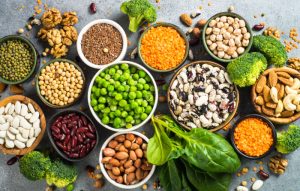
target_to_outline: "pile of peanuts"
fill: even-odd
[[[39,77],[38,78],[38,82],[41,95],[52,104],[55,105],[62,106],[73,103],[80,95],[83,88],[83,83],[84,83],[82,74],[74,65],[67,62],[54,62],[42,69]]]
[[[246,26],[246,22],[243,20],[238,18],[234,18],[229,16],[222,16],[214,19],[209,22],[208,27],[205,32],[206,36],[206,42],[209,48],[214,54],[220,58],[225,59],[233,59],[244,53],[246,48],[249,44],[251,36]]]
[[[107,147],[103,151],[103,158],[101,162],[103,163],[106,170],[111,179],[112,179],[118,183],[122,184],[131,185],[135,184],[147,177],[149,173],[153,166],[147,162],[146,155],[147,143],[140,137],[135,135],[131,133],[126,134],[118,135],[108,143]]]

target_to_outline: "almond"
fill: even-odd
[[[127,152],[126,152],[120,151],[122,152],[119,152],[115,154],[115,158],[119,159],[120,160],[127,159],[129,156]]]
[[[285,91],[285,87],[282,83],[280,86],[280,90],[278,92],[278,98],[279,100],[283,98],[284,96]]]
[[[137,158],[136,154],[132,149],[130,152],[130,159],[135,161]]]
[[[256,86],[256,91],[257,93],[261,93],[263,91],[264,87],[266,84],[266,77],[265,76],[261,76]]]
[[[113,166],[120,166],[120,163],[117,159],[113,158],[109,160],[109,164],[111,164]]]
[[[288,79],[292,77],[288,74],[289,73],[284,72],[277,72],[277,75],[280,77],[287,78]]]
[[[293,116],[294,112],[295,111],[288,111],[286,110],[281,113],[281,117],[289,117]]]
[[[262,108],[262,112],[267,115],[270,116],[274,116],[274,109],[270,109],[266,107],[263,105]]]
[[[293,84],[293,78],[289,78],[289,79],[281,77],[278,77],[278,80],[284,84],[290,86],[294,85]]]
[[[268,77],[269,83],[269,84],[271,87],[275,87],[276,85],[278,80],[277,75],[274,71],[271,71],[269,74],[269,79]]]
[[[139,167],[136,171],[136,174],[135,172],[137,180],[141,180],[143,177],[143,169],[142,171]]]
[[[275,109],[277,106],[277,104],[272,102],[268,102],[267,104],[266,102],[266,107],[273,109]]]
[[[263,89],[263,97],[265,102],[270,102],[271,98],[270,93],[270,89],[266,84]]]
[[[109,157],[111,157],[115,155],[115,150],[114,150],[110,148],[105,148],[103,151],[104,156]]]
[[[256,96],[255,103],[259,105],[264,105],[264,100],[262,96],[258,96],[257,98]]]

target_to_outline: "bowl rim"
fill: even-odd
[[[268,155],[274,150],[275,150],[275,146],[277,141],[277,136],[276,129],[274,125],[269,119],[262,115],[258,114],[249,114],[239,118],[233,125],[230,130],[230,141],[233,147],[238,154],[244,157],[252,160],[261,159]],[[272,130],[273,139],[273,143],[269,150],[263,154],[257,157],[255,157],[249,156],[244,153],[238,149],[234,141],[234,131],[239,123],[248,118],[258,118],[262,120],[267,123]]]
[[[99,70],[94,76],[90,82],[87,95],[88,103],[89,108],[93,116],[100,125],[112,131],[119,132],[126,132],[133,131],[139,128],[145,124],[149,121],[151,117],[154,113],[156,109],[158,101],[158,89],[155,81],[151,73],[145,68],[141,65],[137,63],[129,61],[120,61],[118,62],[110,64],[112,65],[107,65],[107,66]],[[100,73],[106,69],[115,65],[123,64],[124,63],[130,65],[132,65],[144,71],[148,74],[152,81],[153,85],[155,89],[154,98],[155,99],[154,104],[152,110],[146,119],[139,124],[134,126],[133,127],[128,129],[124,128],[115,128],[108,125],[102,123],[102,122],[98,116],[93,109],[91,105],[91,90],[94,83],[95,79]]]
[[[39,98],[41,99],[43,103],[50,107],[55,109],[59,109],[66,108],[73,105],[81,98],[84,93],[86,80],[85,75],[83,71],[78,64],[71,60],[59,58],[58,58],[51,60],[42,66],[36,76],[35,83],[36,90]],[[63,106],[55,105],[51,103],[43,96],[41,94],[39,86],[39,77],[41,73],[41,72],[45,67],[50,65],[51,64],[55,62],[67,62],[70,64],[74,65],[77,70],[82,74],[83,81],[83,85],[82,90],[79,95],[73,102]]]
[[[169,112],[170,112],[174,120],[179,124],[185,129],[189,131],[191,128],[177,120],[177,119],[172,109],[171,110],[170,99],[170,94],[171,86],[176,78],[182,70],[183,69],[188,67],[192,65],[201,64],[207,64],[211,65],[215,67],[218,67],[226,71],[226,68],[223,66],[215,62],[206,60],[198,60],[200,61],[195,61],[187,64],[180,68],[172,77],[170,81],[169,86],[167,92],[167,99]],[[223,123],[216,127],[208,130],[212,132],[215,132],[222,129],[234,118],[239,106],[240,101],[240,97],[238,89],[236,85],[234,84],[232,84],[234,87],[236,94],[236,106],[234,109],[234,110]]]
[[[19,40],[23,42],[29,46],[33,55],[33,59],[34,59],[32,68],[31,69],[27,76],[23,79],[18,81],[10,81],[5,79],[0,76],[0,82],[10,85],[19,84],[24,82],[30,78],[34,72],[36,68],[38,61],[38,54],[33,44],[30,40],[25,37],[17,35],[8,35],[1,38],[0,39],[0,44],[1,44],[6,41],[11,40]]]
[[[23,103],[27,105],[29,103],[31,103],[35,110],[39,112],[40,118],[39,116],[40,122],[40,126],[41,130],[40,134],[36,137],[36,139],[30,147],[28,147],[21,149],[15,147],[10,149],[5,147],[3,144],[0,147],[0,152],[4,153],[2,154],[15,155],[24,155],[34,150],[41,142],[44,136],[47,126],[47,122],[46,118],[42,109],[38,103],[32,99],[26,96],[22,95],[12,95],[7,97],[6,97],[0,101],[2,105],[2,103],[7,101],[10,100],[9,103],[12,103],[14,99],[15,100],[14,104],[16,101],[20,101],[20,103]],[[22,100],[23,98],[25,101],[25,102]]]
[[[117,136],[119,135],[131,133],[140,137],[145,141],[148,143],[149,141],[148,137],[147,137],[141,133],[136,131],[131,131],[127,132],[118,132],[113,134],[105,140],[100,150],[99,157],[99,162],[101,170],[105,178],[112,184],[117,187],[124,189],[133,189],[141,186],[144,184],[151,178],[155,171],[156,167],[156,166],[152,164],[152,168],[146,178],[145,178],[141,181],[135,184],[131,185],[126,185],[118,183],[109,177],[104,166],[101,161],[102,161],[103,155],[103,151],[111,140]]]
[[[84,159],[93,152],[93,151],[97,146],[99,142],[99,134],[95,125],[89,116],[83,112],[78,110],[72,109],[68,109],[58,112],[50,118],[49,122],[49,126],[47,129],[47,134],[52,146],[57,153],[64,159],[71,162],[78,162]],[[67,114],[72,112],[85,116],[90,123],[92,124],[96,131],[96,143],[94,147],[94,148],[91,149],[89,153],[87,153],[84,157],[75,159],[70,158],[64,153],[58,147],[55,143],[55,142],[51,133],[51,127],[53,123],[59,116]]]
[[[123,28],[116,22],[112,20],[108,19],[98,19],[90,22],[82,28],[78,36],[78,38],[76,44],[77,51],[79,56],[84,63],[90,67],[96,69],[101,69],[108,65],[110,65],[113,63],[118,62],[124,59],[125,56],[127,51],[127,37],[125,32]],[[112,62],[107,64],[102,64],[98,65],[91,62],[86,58],[82,51],[81,44],[83,36],[93,25],[100,24],[105,24],[103,23],[111,25],[117,29],[121,35],[122,37],[122,48],[121,52],[117,58]]]
[[[138,47],[137,45],[138,50],[138,54],[141,60],[146,67],[151,70],[155,72],[169,72],[177,69],[182,66],[185,62],[188,56],[189,48],[189,43],[186,35],[178,26],[171,23],[163,22],[160,22],[153,24],[146,28],[139,38],[138,43]],[[182,62],[175,67],[167,70],[160,70],[152,67],[145,62],[142,56],[141,51],[141,43],[142,39],[147,32],[152,28],[159,27],[159,26],[168,27],[170,27],[176,30],[181,36],[184,40],[186,45],[185,54],[183,59]]]
[[[245,18],[240,15],[236,13],[230,12],[222,12],[218,13],[209,18],[209,19],[204,26],[202,31],[202,39],[205,50],[209,53],[208,54],[216,60],[224,63],[233,61],[234,60],[242,56],[248,52],[249,52],[252,46],[253,42],[253,33],[251,28],[249,24]],[[229,16],[238,18],[244,20],[246,25],[245,25],[247,29],[250,34],[249,44],[243,53],[236,58],[232,59],[227,59],[219,58],[218,56],[214,55],[208,47],[205,37],[206,37],[206,33],[205,32],[211,20],[215,19],[216,17],[220,17],[223,16]]]

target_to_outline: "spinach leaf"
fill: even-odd
[[[160,170],[159,180],[165,191],[182,191],[182,187],[181,178],[175,162],[174,160],[170,160],[162,166]]]
[[[185,176],[185,171],[182,170],[181,173],[182,188],[183,191],[193,191],[193,187],[192,189],[191,186],[187,179],[186,174]]]
[[[231,174],[225,173],[216,173],[206,172],[197,168],[196,167],[191,165],[187,162],[183,161],[185,165],[187,177],[190,183],[199,191],[227,191],[229,188],[231,180]]]

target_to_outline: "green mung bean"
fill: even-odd
[[[8,40],[0,44],[0,76],[4,79],[10,81],[18,81],[22,80],[27,77],[31,70],[33,66],[34,62],[34,56],[32,51],[28,44],[25,43],[19,40]]]

